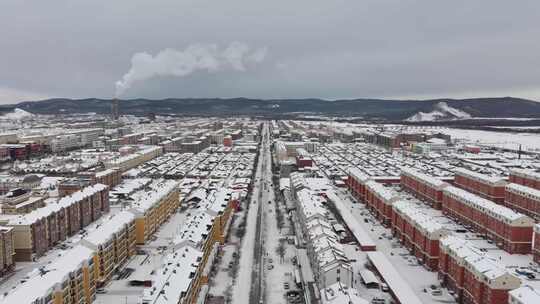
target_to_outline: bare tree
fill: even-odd
[[[285,241],[284,239],[280,239],[279,241],[279,245],[276,248],[276,253],[280,258],[280,263],[282,263],[284,262],[284,258],[286,253]]]

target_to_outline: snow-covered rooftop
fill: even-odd
[[[401,170],[402,174],[404,174],[424,183],[438,189],[442,189],[448,185],[447,183],[442,181],[439,179],[427,174],[420,172],[417,170],[412,168],[406,167],[402,167]]]
[[[535,304],[540,303],[540,290],[534,288],[528,285],[525,285],[521,287],[513,290],[509,292],[509,295],[511,299],[513,298],[520,302],[516,302],[516,303],[525,304]],[[514,302],[509,302],[512,303]]]
[[[511,209],[495,203],[462,189],[450,185],[443,190],[445,193],[453,197],[475,209],[480,210],[484,213],[495,217],[499,217],[503,220],[509,223],[514,224],[528,225],[533,226],[533,220],[525,215],[516,212]]]
[[[46,265],[41,271],[37,270],[29,274],[29,279],[6,296],[0,300],[0,304],[15,304],[32,303],[46,297],[55,290],[57,285],[67,280],[70,274],[78,270],[88,261],[93,260],[94,251],[81,245],[79,245],[67,251],[64,251],[63,255],[54,260],[51,264]]]
[[[494,186],[503,186],[506,184],[506,180],[502,177],[491,176],[472,171],[464,168],[456,168],[454,171],[456,175],[460,175],[466,177]]]
[[[104,244],[110,240],[117,233],[124,229],[127,225],[135,220],[135,216],[132,212],[126,211],[122,211],[118,213],[113,215],[108,218],[104,219],[103,223],[94,230],[88,233],[88,235],[82,240],[94,246],[98,246]]]
[[[137,192],[132,195],[133,202],[131,206],[134,211],[144,214],[144,213],[171,193],[171,192],[176,190],[178,186],[178,182],[172,180],[168,180],[160,179],[152,182],[149,186],[150,190],[142,190]]]
[[[540,202],[540,190],[539,190],[525,186],[518,184],[513,183],[509,183],[506,187],[506,191],[511,192],[517,193],[523,195],[524,195],[537,201]]]
[[[157,270],[151,279],[153,283],[151,287],[144,289],[142,299],[143,303],[152,304],[174,304],[181,303],[181,299],[186,295],[193,281],[203,255],[201,251],[189,245],[184,245],[165,257],[160,269]]]
[[[66,208],[77,202],[84,200],[86,198],[106,189],[107,189],[107,186],[102,184],[96,184],[91,186],[87,187],[68,196],[62,198],[56,202],[49,202],[45,207],[39,208],[27,214],[17,216],[13,218],[9,221],[9,225],[30,225],[34,223],[40,219],[44,218],[58,211],[63,208]]]
[[[528,169],[512,169],[511,172],[512,175],[523,177],[534,180],[539,181],[540,181],[540,172]]]

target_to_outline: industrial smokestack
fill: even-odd
[[[234,42],[224,49],[219,49],[217,45],[211,44],[192,44],[182,51],[171,49],[166,49],[161,51],[154,56],[145,52],[135,53],[131,60],[131,68],[127,73],[123,75],[122,79],[116,82],[116,93],[115,97],[119,97],[136,82],[141,81],[160,76],[176,76],[181,77],[186,76],[196,71],[203,70],[210,72],[214,72],[229,69],[239,71],[244,71],[252,65],[260,63],[265,59],[267,51],[265,47],[252,50],[247,44],[239,42]]]
[[[114,120],[118,120],[119,118],[119,103],[117,98],[113,98],[111,102],[111,118]]]

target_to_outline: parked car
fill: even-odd
[[[386,301],[384,299],[380,298],[373,298],[371,301],[372,304],[386,304]]]
[[[431,293],[431,295],[436,296],[440,296],[442,295],[442,291],[439,289],[435,289],[437,290],[432,290]]]

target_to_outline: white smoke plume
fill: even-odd
[[[195,44],[188,46],[185,50],[165,49],[161,51],[154,56],[145,52],[135,53],[131,60],[131,68],[127,73],[123,75],[122,79],[116,82],[116,97],[120,96],[136,82],[141,81],[160,76],[176,76],[181,77],[186,76],[196,71],[203,70],[210,72],[229,69],[239,71],[246,71],[247,68],[263,61],[266,58],[267,48],[261,48],[253,49],[244,43],[238,42],[233,42],[227,47],[221,50],[216,44]]]

